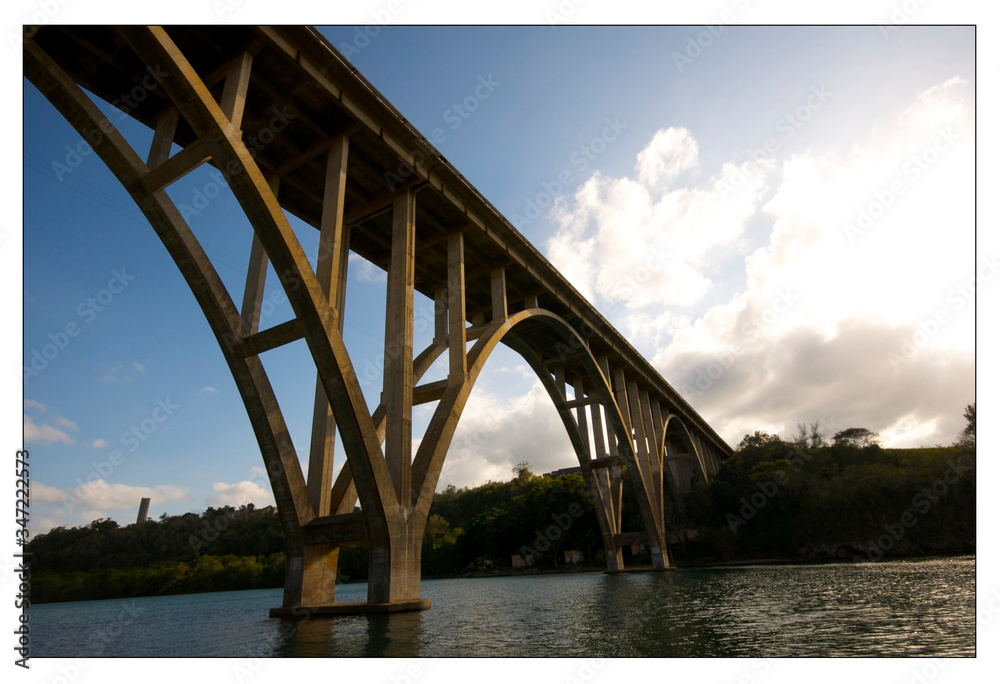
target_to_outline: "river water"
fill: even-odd
[[[281,591],[276,589],[39,605],[31,607],[32,657],[323,656],[478,656],[725,657],[975,655],[975,556],[860,563],[746,566],[609,576],[601,573],[425,580],[421,591],[434,602],[429,611],[381,616],[350,616],[290,622],[266,617],[269,609],[280,604]],[[337,600],[364,600],[365,584],[339,585]]]

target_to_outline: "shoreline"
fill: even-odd
[[[764,558],[705,561],[693,561],[678,563],[662,571],[654,570],[651,566],[637,565],[626,566],[620,573],[608,573],[606,569],[592,565],[520,570],[512,568],[504,568],[490,571],[480,570],[463,573],[422,577],[420,581],[526,576],[569,574],[626,574],[696,570],[724,569],[762,565],[813,565],[871,563],[908,560],[925,560],[976,556],[976,551],[886,555],[878,559],[856,561],[852,558],[839,557],[821,558]],[[337,585],[357,584],[366,583],[368,580],[351,580],[343,582],[337,581]]]
[[[739,568],[748,566],[853,564],[857,562],[849,558],[759,558],[755,559],[738,559],[727,561],[696,561],[679,563],[663,571],[658,571],[649,566],[638,565],[626,566],[621,573],[607,573],[605,568],[591,566],[593,565],[519,570],[512,567],[489,571],[472,571],[460,574],[422,577],[420,582],[441,580],[495,578],[500,577],[526,577],[544,575],[577,574],[633,574],[642,573]],[[860,562],[871,563],[911,560],[915,561],[976,556],[975,550],[960,552],[888,555],[877,560],[864,559]],[[32,605],[53,605],[64,603],[177,596],[230,591],[243,591],[248,589],[217,589],[205,592],[163,593],[88,599],[75,599],[59,601],[32,601]],[[337,586],[368,583],[366,580],[337,581]],[[281,589],[280,585],[274,587],[258,587],[251,590]]]

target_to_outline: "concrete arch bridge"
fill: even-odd
[[[289,561],[282,606],[271,614],[395,611],[429,607],[420,594],[421,542],[432,497],[458,421],[486,360],[500,343],[520,354],[537,374],[556,407],[575,450],[599,520],[609,571],[623,570],[621,547],[640,540],[649,546],[654,569],[669,568],[664,519],[665,486],[684,488],[694,475],[709,480],[732,450],[654,369],[457,170],[312,27],[168,27],[44,26],[25,29],[24,73],[103,160],[139,206],[179,268],[211,326],[245,404],[269,476],[288,547]],[[252,227],[245,238],[252,243],[243,300],[234,302],[165,187],[205,163],[222,173]],[[382,403],[370,413],[343,338],[347,256],[352,251],[388,271]],[[316,367],[315,406],[308,468],[304,473],[259,354],[303,338]],[[334,580],[340,547],[365,542],[370,553],[367,603],[335,603]],[[150,150],[133,150],[83,89],[109,102],[155,131]],[[262,331],[258,329],[268,263],[272,264],[296,317]],[[414,292],[435,300],[434,338],[426,350],[413,350]],[[285,215],[287,211],[320,231],[317,267],[313,270]],[[622,530],[622,477],[631,477],[645,528]],[[437,402],[416,453],[412,453],[412,406]],[[348,462],[333,480],[333,443],[339,431]],[[447,378],[423,382],[422,377],[439,356],[447,356]]]

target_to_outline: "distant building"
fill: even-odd
[[[148,515],[149,506],[150,502],[150,498],[146,497],[141,499],[139,510],[136,521],[136,525],[147,521],[146,520]]]

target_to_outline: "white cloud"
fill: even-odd
[[[677,329],[668,345],[659,347],[652,361],[733,445],[746,433],[766,425],[788,435],[798,422],[833,417],[842,427],[861,426],[881,432],[887,446],[951,443],[963,423],[961,408],[973,399],[974,382],[972,301],[956,288],[970,277],[974,242],[974,165],[971,111],[964,103],[963,81],[952,79],[923,93],[901,114],[873,127],[871,137],[848,148],[796,156],[783,161],[780,184],[762,211],[773,220],[769,243],[746,257],[746,290],[709,309],[689,327]],[[868,213],[872,222],[858,220]]]
[[[71,512],[81,509],[87,522],[115,510],[138,508],[141,498],[147,497],[156,503],[186,499],[187,493],[184,488],[170,485],[159,485],[152,487],[127,485],[119,483],[109,483],[102,478],[74,488],[61,489],[36,482],[32,484],[32,496],[36,501],[48,503],[60,503]]]
[[[205,386],[207,387],[202,388],[199,393],[208,394],[216,394],[218,393],[216,389],[215,388],[210,386]]]
[[[38,425],[26,413],[23,417],[24,439],[26,443],[46,443],[61,442],[68,445],[72,444],[76,441],[65,432],[57,428],[47,424]]]
[[[523,459],[529,461],[532,471],[538,474],[579,464],[554,405],[540,382],[536,380],[527,393],[510,399],[505,399],[480,387],[474,389],[461,417],[443,466],[437,489],[453,484],[458,487],[478,485],[490,481],[506,481],[512,478],[512,467]]]
[[[105,439],[101,438],[92,441],[92,448],[98,449],[107,447],[107,443]]]
[[[206,499],[206,503],[211,506],[223,506],[228,505],[236,507],[252,503],[257,507],[273,505],[274,501],[270,491],[253,481],[246,480],[230,484],[218,481],[211,486],[215,494]]]
[[[137,371],[141,373],[145,373],[146,371],[145,367],[141,364],[137,362],[133,362],[133,368]]]
[[[349,267],[353,266],[352,270],[356,272],[358,280],[362,282],[375,283],[380,283],[387,282],[387,273],[359,255],[352,252],[349,256]]]
[[[753,217],[765,187],[764,178],[771,165],[766,161],[741,171],[735,165],[726,164],[702,186],[660,189],[663,183],[697,162],[697,145],[687,130],[672,128],[659,131],[637,157],[639,180],[606,177],[598,172],[577,189],[573,199],[558,198],[552,213],[560,228],[547,244],[548,256],[560,271],[586,296],[593,300],[596,294],[608,302],[623,302],[630,310],[651,306],[693,305],[703,299],[712,284],[710,268],[705,268],[719,247],[733,243],[743,232],[749,219]]]
[[[885,444],[904,446],[951,442],[962,425],[961,409],[974,398],[974,307],[961,288],[974,276],[974,133],[971,85],[954,77],[914,96],[913,103],[873,124],[868,137],[854,141],[834,140],[820,150],[740,165],[725,164],[707,182],[679,181],[697,162],[697,144],[683,128],[658,132],[637,158],[637,180],[594,175],[553,210],[559,228],[548,244],[548,257],[604,312],[732,445],[755,429],[790,434],[797,422],[832,419],[843,427],[864,426],[882,433]],[[721,252],[744,255],[745,284],[727,283],[733,294],[712,290]],[[771,226],[767,243],[754,249],[743,230],[749,224]],[[982,281],[992,280],[1000,266],[980,263]],[[710,293],[724,300],[700,311],[694,307]]]
[[[698,146],[690,132],[683,128],[670,128],[659,130],[644,150],[637,155],[636,173],[638,181],[649,189],[656,189],[675,179],[680,173],[695,166],[698,159]]]
[[[68,429],[75,431],[79,430],[78,426],[72,421],[63,417],[55,417],[56,424]]]
[[[47,407],[43,404],[37,401],[29,399],[24,399],[24,408],[33,408],[43,413],[47,411]]]

